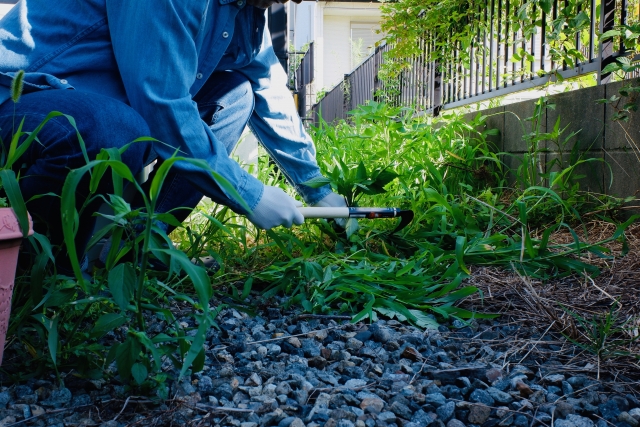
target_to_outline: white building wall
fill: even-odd
[[[332,88],[342,80],[344,75],[352,71],[351,54],[351,23],[379,23],[381,18],[379,3],[375,2],[370,3],[318,1],[317,4],[315,37],[316,49],[316,80],[315,87],[316,91]]]
[[[0,4],[0,18],[2,18],[14,5],[12,4]]]
[[[351,67],[351,61],[350,52],[351,48],[350,37],[350,16],[325,16],[324,20],[325,38],[324,52],[322,61],[324,78],[323,84],[326,89],[330,89],[341,81],[344,75],[350,71]]]
[[[288,18],[289,41],[296,51],[299,51],[304,45],[314,41],[315,31],[315,16],[317,7],[316,3],[307,1],[297,4],[289,1],[287,10]]]

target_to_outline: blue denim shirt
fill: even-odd
[[[313,204],[330,192],[329,186],[313,189],[299,184],[320,174],[315,157],[315,146],[304,129],[286,85],[286,74],[275,56],[268,31],[265,27],[265,11],[248,5],[242,0],[21,0],[0,22],[0,103],[8,101],[10,83],[15,71],[25,70],[24,92],[52,89],[76,89],[110,96],[129,104],[147,121],[154,137],[167,144],[155,144],[156,153],[163,159],[172,156],[177,148],[183,156],[203,159],[233,185],[252,210],[260,200],[264,186],[227,155],[225,149],[201,119],[192,98],[215,70],[237,70],[249,78],[255,94],[255,110],[249,123],[254,133],[307,203]],[[245,212],[215,181],[211,174],[186,162],[178,162],[175,166],[197,187],[215,201],[229,206],[238,212]]]

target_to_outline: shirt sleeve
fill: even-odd
[[[261,49],[253,61],[247,66],[240,70],[251,82],[255,97],[255,108],[249,123],[251,130],[289,181],[308,204],[315,204],[330,192],[329,185],[315,189],[300,184],[310,179],[321,175],[316,159],[316,151],[313,141],[305,129],[296,109],[292,96],[287,86],[287,76],[273,49],[269,31],[265,28]]]
[[[106,0],[108,19],[114,53],[130,105],[147,121],[153,137],[161,141],[154,144],[154,148],[160,159],[167,159],[176,154],[181,156],[205,160],[209,166],[233,186],[252,210],[261,198],[264,186],[227,155],[226,150],[200,118],[196,104],[192,100],[189,90],[196,78],[198,63],[197,41],[207,18],[209,0]],[[173,167],[208,197],[217,202],[227,205],[237,212],[246,213],[239,203],[218,184],[210,172],[187,162],[176,162]]]

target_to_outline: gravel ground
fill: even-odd
[[[456,321],[437,330],[423,330],[395,321],[381,321],[371,324],[352,324],[342,316],[311,316],[281,309],[284,301],[276,301],[274,305],[264,306],[260,316],[251,317],[234,309],[223,311],[219,319],[220,330],[210,330],[207,337],[207,357],[204,371],[171,385],[171,398],[160,403],[149,397],[136,397],[118,382],[89,381],[67,374],[64,388],[56,387],[55,376],[0,388],[0,426],[181,426],[376,427],[462,426],[505,427],[555,426],[560,427],[637,427],[640,421],[639,376],[611,378],[602,368],[589,363],[580,366],[580,350],[547,330],[497,320],[466,323]]]

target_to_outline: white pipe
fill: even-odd
[[[298,207],[299,210],[305,218],[349,218],[349,207]]]

